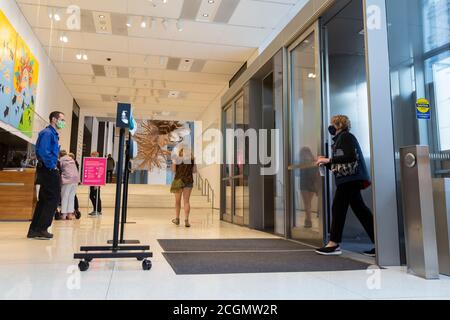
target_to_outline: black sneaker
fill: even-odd
[[[27,238],[32,239],[45,240],[49,240],[53,238],[53,235],[46,231],[39,231],[29,230],[27,237]]]
[[[81,217],[81,212],[78,210],[75,211],[75,216],[78,221]]]
[[[316,253],[322,255],[330,256],[334,256],[341,255],[342,253],[342,252],[339,245],[338,246],[328,247],[323,247],[315,250]]]
[[[373,249],[372,249],[368,251],[364,251],[363,254],[364,255],[370,257],[376,257],[376,251],[374,247]]]

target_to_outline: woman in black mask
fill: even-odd
[[[374,243],[374,234],[373,217],[371,211],[365,204],[361,195],[361,190],[370,186],[370,177],[363,156],[360,145],[354,135],[350,133],[351,123],[348,117],[343,115],[339,115],[332,118],[330,127],[328,129],[333,138],[334,143],[332,147],[332,158],[327,158],[322,156],[318,158],[317,165],[324,165],[333,172],[337,188],[335,194],[332,207],[332,220],[330,240],[326,246],[316,250],[316,253],[323,255],[338,255],[342,254],[340,247],[348,207],[350,206],[372,241]],[[375,256],[375,249],[363,253],[370,256]]]

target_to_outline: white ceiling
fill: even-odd
[[[226,86],[231,78],[289,13],[300,0],[216,0],[212,5],[206,0],[167,0],[166,4],[161,0],[17,0],[23,13],[51,58],[69,89],[80,106],[88,115],[101,116],[114,113],[117,101],[131,102],[137,116],[147,116],[155,112],[168,111],[172,115],[164,117],[182,120],[196,120]],[[65,11],[71,4],[81,8],[81,30],[70,30],[66,23],[69,18]],[[119,70],[119,77],[101,73],[105,66],[112,66],[115,71]],[[189,72],[181,70],[177,67],[187,59],[192,68]],[[105,31],[99,29],[99,15],[104,15],[107,22]],[[50,12],[61,14],[61,21],[57,22],[49,17]],[[81,52],[88,54],[88,61],[77,60],[76,55]],[[169,91],[179,91],[179,98],[169,98]],[[143,19],[151,25],[144,29],[139,25]],[[68,43],[62,43],[59,38],[64,34],[69,38]],[[162,22],[163,17],[168,21],[165,27]],[[204,18],[202,13],[208,13],[210,17]],[[127,21],[131,22],[131,27],[126,26]],[[177,29],[181,26],[183,31]]]

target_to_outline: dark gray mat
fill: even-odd
[[[314,248],[283,239],[159,239],[158,241],[164,251],[169,252],[178,251],[176,252],[185,251],[259,251],[282,250],[313,250]]]
[[[296,272],[332,271],[365,270],[370,265],[368,264],[347,258],[334,256],[321,256],[311,251],[291,251],[289,252],[193,252],[171,253],[164,252],[163,254],[177,275],[214,274],[248,273]]]

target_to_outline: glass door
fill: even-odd
[[[229,136],[225,134],[224,152],[225,160],[222,184],[222,190],[224,195],[222,215],[223,220],[237,224],[244,225],[248,225],[249,221],[249,208],[248,177],[248,142],[243,137],[233,137],[231,141],[228,141]],[[248,117],[244,103],[244,96],[240,95],[231,104],[224,109],[224,134],[227,129],[235,130],[241,129],[245,132],[248,128]]]
[[[290,130],[289,156],[290,188],[291,208],[290,227],[291,237],[306,242],[319,246],[323,244],[323,196],[322,179],[315,163],[319,155],[323,154],[322,141],[322,122],[319,55],[317,26],[314,26],[289,48],[289,67],[290,99],[289,122]]]
[[[229,222],[232,222],[233,202],[232,190],[233,186],[233,180],[232,178],[234,174],[234,162],[228,157],[224,159],[225,161],[223,168],[222,188],[224,196],[224,203],[222,213],[222,219]],[[224,132],[228,129],[234,129],[234,124],[233,105],[229,105],[223,112],[224,126]],[[227,150],[230,149],[229,143],[225,142],[224,145],[224,155],[228,155],[233,150]],[[233,148],[232,144],[231,148]]]

